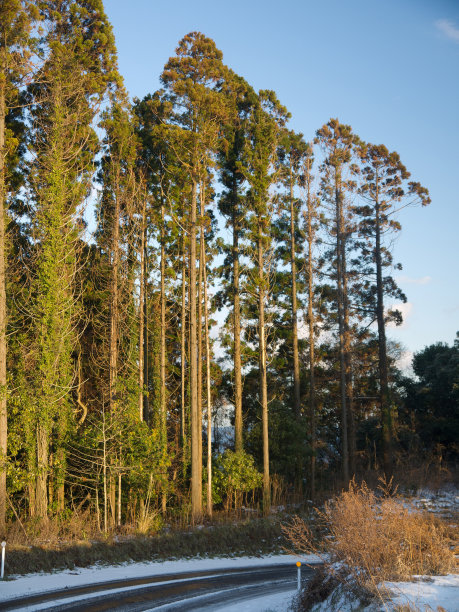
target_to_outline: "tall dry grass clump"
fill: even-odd
[[[420,511],[401,499],[389,494],[390,486],[382,487],[382,495],[378,495],[364,484],[358,485],[352,481],[350,487],[335,499],[326,503],[323,510],[317,513],[324,529],[322,544],[318,543],[317,539],[301,519],[295,518],[291,524],[284,528],[284,533],[296,550],[308,553],[313,552],[317,554],[320,548],[329,553],[329,566],[337,563],[362,586],[376,585],[384,581],[408,581],[415,575],[438,575],[450,573],[455,567],[455,557],[448,534],[448,525],[424,511]]]

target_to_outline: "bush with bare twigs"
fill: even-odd
[[[318,539],[302,519],[295,517],[290,524],[284,527],[284,533],[296,552],[322,554],[326,560],[326,572],[341,581],[359,589],[362,597],[367,598],[369,594],[380,597],[384,594],[380,585],[385,581],[408,581],[415,575],[436,575],[447,574],[455,569],[455,560],[447,525],[437,518],[414,507],[391,493],[391,484],[381,487],[381,496],[369,489],[365,483],[358,485],[353,481],[347,491],[343,491],[337,498],[326,503],[323,510],[317,511],[322,537]],[[309,609],[309,605],[299,608],[305,610]]]

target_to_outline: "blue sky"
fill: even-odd
[[[197,30],[214,39],[224,55],[224,62],[258,89],[273,89],[292,114],[291,127],[311,139],[318,128],[332,117],[349,124],[361,138],[397,151],[413,178],[429,189],[433,203],[427,208],[413,208],[403,211],[400,216],[403,229],[394,246],[394,259],[403,263],[403,271],[399,273],[399,284],[408,296],[403,327],[390,330],[390,336],[402,342],[408,351],[416,351],[435,341],[452,342],[459,325],[459,0],[285,0],[281,3],[270,0],[233,0],[229,2],[204,0],[164,2],[153,0],[105,0],[104,5],[115,32],[119,57],[119,67],[131,96],[141,97],[159,88],[159,76],[166,61],[173,54],[179,40],[188,32]]]

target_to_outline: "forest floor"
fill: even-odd
[[[225,522],[218,521],[179,529],[167,527],[157,534],[148,536],[144,535],[117,533],[104,537],[81,537],[84,530],[82,524],[80,537],[67,538],[43,531],[32,540],[7,544],[6,565],[6,575],[26,574],[41,571],[58,571],[89,567],[98,564],[114,565],[119,563],[152,561],[156,562],[205,557],[262,556],[284,552],[284,540],[281,530],[281,523],[288,518],[283,514],[277,514],[269,518],[227,518]]]

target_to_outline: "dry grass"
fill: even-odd
[[[344,491],[334,500],[326,503],[323,510],[317,512],[322,526],[322,539],[318,540],[303,520],[297,517],[284,528],[284,532],[296,551],[319,554],[328,553],[326,570],[336,578],[358,587],[363,598],[367,598],[369,593],[379,597],[386,596],[378,586],[385,581],[409,581],[416,575],[441,575],[454,571],[456,564],[451,537],[451,527],[432,515],[417,509],[391,494],[392,486],[384,486],[380,495],[369,489],[365,483],[359,486],[352,482],[348,491]]]
[[[257,519],[235,524],[201,526],[194,529],[165,531],[154,536],[142,537],[134,535],[120,534],[106,538],[89,539],[75,538],[71,540],[55,539],[55,526],[45,526],[39,546],[35,540],[32,545],[28,542],[12,544],[8,541],[6,560],[6,574],[23,574],[32,572],[70,569],[89,566],[95,563],[115,564],[127,561],[154,561],[201,556],[228,556],[249,555],[258,556],[282,551],[282,534],[279,520]],[[26,529],[31,527],[25,524]]]

